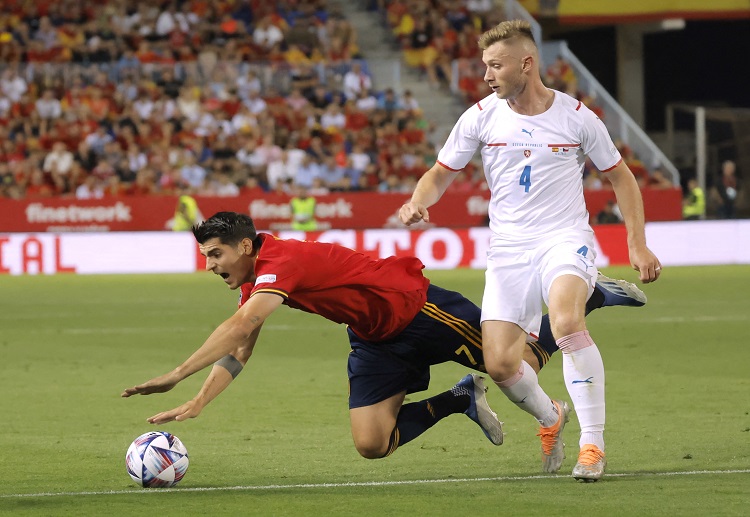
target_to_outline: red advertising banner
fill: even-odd
[[[75,274],[184,273],[204,270],[206,262],[190,232],[109,232],[103,233],[75,232],[71,233],[18,233],[0,234],[0,275],[50,274],[71,273]],[[461,229],[433,228],[424,230],[394,229],[341,230],[333,229],[320,232],[304,232],[286,231],[274,232],[278,237],[334,242],[377,258],[392,256],[416,256],[430,269],[485,268],[491,231],[486,226]],[[700,221],[653,223],[645,225],[649,246],[658,256],[663,266],[718,264],[750,264],[750,220]],[[625,225],[595,225],[595,262],[598,267],[629,264]],[[148,260],[143,260],[143,249],[148,250]]]
[[[0,199],[0,232],[57,232],[82,231],[97,232],[120,231],[162,231],[170,228],[169,224],[174,214],[177,198],[169,196],[140,196],[83,200],[64,198],[52,198],[21,200]],[[402,228],[396,216],[398,209],[409,198],[406,194],[367,193],[337,193],[317,197],[316,216],[322,228],[343,229]],[[279,231],[285,228],[290,220],[289,198],[283,195],[270,194],[260,197],[247,196],[229,197],[196,197],[199,209],[205,218],[219,211],[234,211],[249,214],[255,221],[258,229]],[[447,193],[431,211],[431,221],[436,227],[463,228],[482,226],[486,224],[489,192]],[[647,221],[668,221],[681,219],[681,189],[655,190],[645,189],[643,193]],[[610,191],[592,191],[585,194],[589,212],[594,217],[614,194]]]

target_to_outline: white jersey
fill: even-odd
[[[514,112],[505,100],[492,94],[465,111],[456,124],[438,155],[438,163],[451,170],[461,170],[467,165],[477,150],[481,150],[485,176],[491,192],[489,215],[494,244],[512,244],[538,241],[553,232],[577,229],[591,232],[583,194],[582,177],[586,155],[600,171],[610,170],[620,162],[621,157],[601,120],[581,102],[561,92],[555,90],[553,105],[541,115],[527,116]]]

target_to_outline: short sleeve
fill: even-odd
[[[606,171],[611,169],[617,165],[621,160],[621,156],[611,138],[607,129],[602,120],[584,105],[581,109],[582,123],[581,134],[582,150],[591,160],[594,165],[601,171]]]
[[[476,152],[481,147],[481,142],[478,135],[478,118],[480,110],[476,104],[463,113],[454,126],[444,145],[438,154],[437,161],[446,168],[456,171],[461,170],[468,164]]]

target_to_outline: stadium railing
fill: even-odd
[[[575,71],[579,90],[592,99],[603,112],[603,120],[614,139],[630,147],[649,169],[661,168],[676,187],[680,185],[680,175],[677,168],[645,132],[606,90],[568,47],[566,42],[562,41],[544,42],[541,47],[542,61],[546,63],[552,63],[558,56],[563,58]]]

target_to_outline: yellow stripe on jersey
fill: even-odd
[[[457,332],[463,336],[474,345],[482,350],[481,337],[481,332],[475,329],[471,324],[452,315],[442,310],[432,303],[427,302],[420,311],[432,318],[437,320],[452,328]]]
[[[276,294],[281,296],[284,298],[288,298],[288,293],[285,291],[278,289],[266,288],[262,288],[264,289],[259,289],[256,291],[252,293],[251,297],[256,294],[261,293]]]

